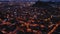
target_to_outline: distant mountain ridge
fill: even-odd
[[[51,7],[51,5],[54,6],[52,5],[56,6],[59,5],[60,7],[60,2],[47,2],[37,1],[36,3],[31,6],[34,7]]]

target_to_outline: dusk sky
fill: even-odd
[[[37,0],[0,0],[1,1],[39,1]],[[56,2],[60,1],[60,0],[40,0],[43,1],[54,1],[52,2],[56,1]]]

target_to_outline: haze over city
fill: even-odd
[[[1,1],[39,1],[37,0],[0,0]],[[47,1],[45,2],[49,1],[56,2],[60,2],[60,0],[39,0],[42,1]]]

